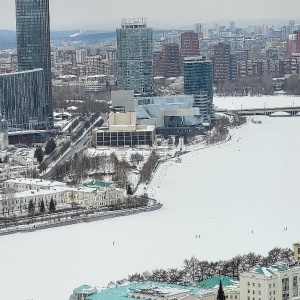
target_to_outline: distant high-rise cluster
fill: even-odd
[[[154,90],[153,65],[153,33],[152,29],[147,27],[146,20],[143,18],[134,18],[132,19],[123,19],[122,21],[121,28],[117,29],[117,87],[121,90],[134,90],[135,93],[143,95],[152,95]]]

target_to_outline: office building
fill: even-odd
[[[39,128],[46,129],[48,113],[46,110],[46,106],[44,92],[44,74],[43,69],[34,69],[34,70],[12,73],[0,74],[0,106],[3,114],[8,123],[9,130],[19,130]]]
[[[151,28],[147,28],[146,20],[143,18],[136,18],[132,19],[123,19],[122,21],[121,28],[117,29],[117,87],[121,90],[134,90],[135,94],[148,95],[153,94],[154,87],[153,66],[153,32]]]
[[[206,59],[206,57],[197,56],[195,57],[184,58],[184,94],[189,95],[195,95],[195,99],[194,106],[199,108],[204,117],[204,121],[209,121],[213,115],[213,66],[212,62]]]
[[[51,76],[51,52],[50,41],[49,0],[15,0],[16,8],[16,23],[17,45],[18,67],[19,71],[26,71],[41,68],[43,69],[43,73],[44,83],[43,82],[44,96],[45,100],[39,98],[38,102],[42,101],[44,114],[38,118],[44,117],[44,121],[47,125],[47,127],[52,127],[53,120],[52,115]],[[34,103],[32,99],[27,99],[34,108],[33,112],[40,111],[36,108],[42,103]],[[27,110],[29,114],[26,118],[30,119],[36,115],[30,115],[33,111]]]

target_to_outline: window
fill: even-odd
[[[252,283],[252,286],[255,287],[255,283]]]

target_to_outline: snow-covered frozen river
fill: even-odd
[[[299,240],[300,185],[299,180],[300,158],[299,154],[300,144],[299,134],[300,126],[300,118],[262,118],[262,124],[250,123],[235,131],[231,141],[221,145],[190,153],[182,157],[182,163],[171,161],[161,165],[148,189],[148,193],[165,204],[161,210],[154,212],[91,223],[0,237],[0,299],[13,300],[66,300],[74,288],[82,284],[105,285],[110,281],[121,279],[132,273],[158,268],[181,267],[183,260],[194,255],[200,259],[211,260],[228,259],[236,255],[253,251],[264,255],[275,246],[284,247],[292,247],[292,243]],[[202,238],[194,238],[198,234]]]

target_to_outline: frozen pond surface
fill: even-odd
[[[252,251],[265,255],[274,247],[292,247],[292,243],[299,240],[300,187],[299,182],[300,156],[300,141],[299,136],[300,118],[261,118],[262,124],[250,123],[235,131],[231,141],[221,145],[190,153],[182,157],[182,163],[170,161],[160,166],[147,192],[165,205],[159,211],[97,222],[0,237],[0,267],[1,299],[14,300],[67,300],[74,288],[82,284],[105,285],[109,282],[124,278],[129,274],[157,268],[181,267],[183,260],[194,255],[200,259],[210,260],[229,259],[234,256]],[[198,234],[202,238],[194,238]]]

